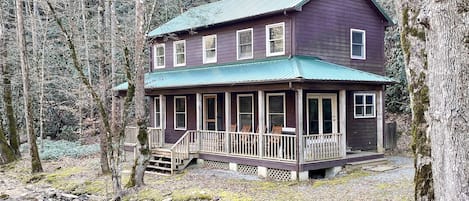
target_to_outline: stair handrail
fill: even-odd
[[[195,134],[195,135],[191,137],[196,138],[194,139],[194,143],[198,144],[198,140],[197,134],[198,132],[193,130],[189,130],[170,148],[171,154],[171,173],[172,175],[175,167],[175,162],[181,163],[179,162],[184,159],[189,158],[190,150],[190,142],[191,134]],[[181,151],[183,153],[181,153],[177,151]],[[183,150],[178,150],[178,149],[182,149]],[[198,151],[200,150],[196,150],[194,151]]]

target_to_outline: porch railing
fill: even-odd
[[[172,172],[177,164],[181,164],[183,160],[187,159],[190,157],[190,153],[194,153],[199,151],[199,142],[200,142],[196,131],[188,131],[170,148],[171,154],[171,166]]]
[[[305,163],[306,162],[321,160],[333,159],[343,157],[342,138],[342,134],[321,134],[319,135],[312,135],[304,136],[303,145]]]
[[[162,129],[148,127],[147,129],[148,135],[148,139],[150,147],[150,149],[162,147],[164,144],[164,133]],[[137,139],[138,133],[138,128],[136,127],[126,127],[125,130],[125,142],[124,140],[125,145],[130,146],[135,146],[138,142],[138,137]]]
[[[296,135],[270,134],[262,134],[263,143],[260,143],[260,134],[256,133],[238,132],[214,131],[197,131],[198,139],[200,139],[199,150],[206,153],[213,153],[225,155],[233,155],[249,157],[254,157],[262,159],[279,160],[293,161],[296,160],[296,156],[297,150],[295,145],[296,141]]]

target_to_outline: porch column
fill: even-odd
[[[164,95],[159,95],[160,107],[160,126],[162,134],[161,145],[162,147],[165,143],[165,138],[166,120],[166,96]]]
[[[303,100],[303,89],[297,89],[296,94],[296,107],[297,121],[296,125],[297,129],[297,131],[296,135],[298,139],[298,145],[297,143],[298,149],[298,160],[300,164],[304,164],[304,149],[303,144],[304,146],[303,137],[303,132],[304,134],[303,127],[303,119],[304,115]]]
[[[258,122],[259,142],[259,157],[262,158],[263,158],[264,153],[264,144],[263,133],[265,133],[265,122],[266,124],[265,117],[265,92],[261,90],[259,90],[258,93]],[[254,128],[253,131],[255,131]]]
[[[385,149],[384,151],[383,132],[384,123],[383,121],[384,119],[383,114],[383,92],[384,91],[380,90],[377,92],[376,99],[376,109],[377,129],[377,149],[378,153],[384,153]]]
[[[346,90],[340,90],[339,93],[339,114],[340,118],[339,123],[340,132],[342,135],[340,141],[341,139],[340,152],[341,150],[341,155],[342,157],[346,157],[346,117]]]
[[[198,131],[203,129],[203,124],[202,107],[202,95],[201,93],[197,93],[196,96],[196,130]]]
[[[225,129],[226,135],[225,133],[226,138],[225,143],[225,151],[226,153],[230,153],[230,134],[229,134],[231,126],[231,93],[229,92],[225,92]]]

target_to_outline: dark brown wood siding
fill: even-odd
[[[231,63],[237,61],[236,36],[236,31],[251,28],[253,28],[253,51],[253,60],[265,58],[266,56],[266,25],[285,22],[285,55],[291,55],[291,49],[292,23],[291,16],[282,15],[272,16],[254,20],[232,24],[196,32],[191,34],[179,34],[177,40],[186,40],[186,65],[185,67],[198,66],[204,65],[202,55],[202,36],[217,34],[217,64]],[[161,38],[153,42],[156,43],[164,43],[165,45],[166,68],[173,68],[173,40],[163,41]],[[152,53],[149,57],[153,57]]]
[[[337,0],[333,1],[327,0],[316,0],[308,2],[303,8],[303,11],[296,13],[294,23],[295,41],[292,43],[296,44],[295,54],[315,56],[327,61],[379,74],[384,74],[384,38],[385,22],[370,1],[366,0]],[[366,31],[366,60],[359,60],[351,59],[350,52],[350,28],[357,29],[361,29]]]
[[[166,118],[166,122],[165,139],[166,143],[174,143],[185,134],[186,131],[176,130],[174,128],[174,96],[167,96],[166,99],[166,114],[167,114]],[[182,96],[186,96],[187,110],[187,130],[195,130],[196,128],[196,96],[192,94],[193,95],[180,95]]]
[[[347,98],[346,102],[347,106],[346,108],[347,112],[347,146],[352,148],[352,150],[377,150],[377,118],[368,118],[354,119],[354,101],[353,99],[354,91],[347,91]]]

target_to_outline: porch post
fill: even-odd
[[[197,135],[196,140],[199,143],[196,143],[198,147],[198,150],[201,150],[202,146],[202,142],[201,135],[200,131],[203,129],[203,125],[202,100],[202,95],[201,93],[197,93],[196,96],[196,137]]]
[[[162,135],[161,142],[160,146],[163,146],[165,143],[165,138],[166,120],[166,96],[164,95],[159,95],[160,107],[160,126]]]
[[[226,131],[225,138],[225,151],[226,153],[230,153],[230,134],[229,134],[231,126],[231,93],[229,92],[225,92],[225,133]]]
[[[197,93],[196,96],[196,130],[199,131],[203,129],[203,125],[202,108],[202,95],[201,93]]]
[[[303,104],[303,89],[297,89],[296,94],[296,105],[297,123],[296,128],[297,126],[297,131],[296,135],[298,139],[298,158],[299,164],[303,164],[304,162],[304,149],[303,144],[304,146],[303,137],[303,132],[304,134],[303,127],[303,116],[304,118],[303,111],[304,111]]]
[[[383,138],[383,119],[384,121],[383,114],[383,92],[384,91],[380,90],[377,92],[376,99],[376,109],[377,129],[377,149],[378,153],[384,153],[384,148],[383,143],[384,145]]]
[[[341,153],[340,153],[342,157],[346,157],[346,116],[346,90],[340,90],[339,93],[339,114],[340,118],[339,125],[341,136],[341,140],[340,149]]]
[[[261,90],[259,90],[258,93],[258,121],[259,143],[259,157],[262,158],[263,158],[264,153],[264,144],[263,133],[265,133],[265,92]]]

